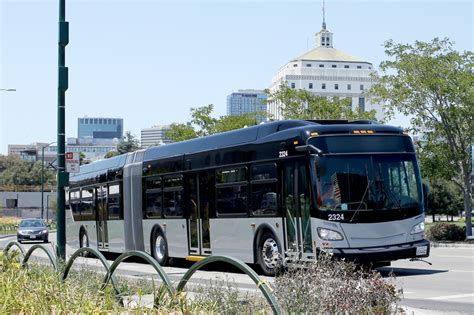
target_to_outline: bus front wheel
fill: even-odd
[[[166,265],[168,261],[168,246],[166,238],[161,231],[162,230],[157,229],[154,234],[152,239],[151,248],[153,258],[162,266]]]
[[[257,251],[257,261],[263,273],[268,276],[274,276],[280,267],[281,257],[281,249],[276,238],[273,233],[266,231],[260,237],[258,242]]]

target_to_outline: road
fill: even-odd
[[[391,267],[379,268],[380,273],[388,279],[390,274],[394,274],[396,286],[403,290],[402,306],[409,307],[409,311],[415,310],[415,314],[460,314],[474,314],[474,246],[465,245],[461,247],[432,247],[430,256],[427,260],[432,266],[422,261],[411,261],[405,260],[393,262]],[[205,284],[212,280],[229,280],[243,290],[256,291],[255,284],[245,275],[234,269],[228,270],[216,266],[205,271],[198,271],[191,280],[189,284]],[[124,263],[119,266],[117,273],[131,277],[150,277],[155,273],[151,266],[138,263]],[[164,267],[172,282],[178,282],[186,271],[187,264],[180,263],[178,267]],[[78,263],[102,268],[97,259],[81,259]],[[0,239],[0,248],[4,247],[7,243],[15,239],[15,237]],[[74,249],[67,247],[67,255],[73,254]],[[261,277],[270,283],[274,280],[267,277]],[[54,241],[54,233],[49,238]],[[30,246],[25,244],[26,249]]]

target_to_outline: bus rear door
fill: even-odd
[[[189,249],[189,254],[192,255],[206,256],[211,254],[210,231],[209,213],[210,209],[210,188],[210,180],[208,172],[200,172],[202,173],[188,175],[186,181],[187,189],[188,227]]]

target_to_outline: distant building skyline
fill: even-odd
[[[155,125],[150,128],[145,128],[141,129],[141,139],[140,141],[142,149],[150,146],[166,144],[174,142],[174,141],[166,136],[166,132],[170,130],[170,125]]]
[[[266,102],[267,96],[263,90],[249,89],[240,89],[236,92],[234,92],[227,96],[227,115],[233,116],[237,115],[241,115],[246,113],[261,112],[267,112],[267,106]],[[267,118],[260,115],[257,116],[257,121],[260,122],[264,121]]]

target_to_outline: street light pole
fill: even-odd
[[[68,184],[69,176],[65,169],[65,93],[68,88],[68,69],[65,65],[65,48],[69,41],[69,23],[65,20],[66,10],[66,0],[59,0],[59,17],[58,60],[58,104],[57,121],[58,125],[57,144],[58,148],[57,155],[58,164],[57,183],[57,209],[56,213],[57,227],[57,254],[64,262],[65,258],[66,233],[65,232],[65,188]]]
[[[42,146],[42,156],[41,154],[42,159],[41,176],[41,217],[43,220],[44,216],[44,152],[45,148],[46,148],[55,143],[57,142],[52,142],[44,146]]]

